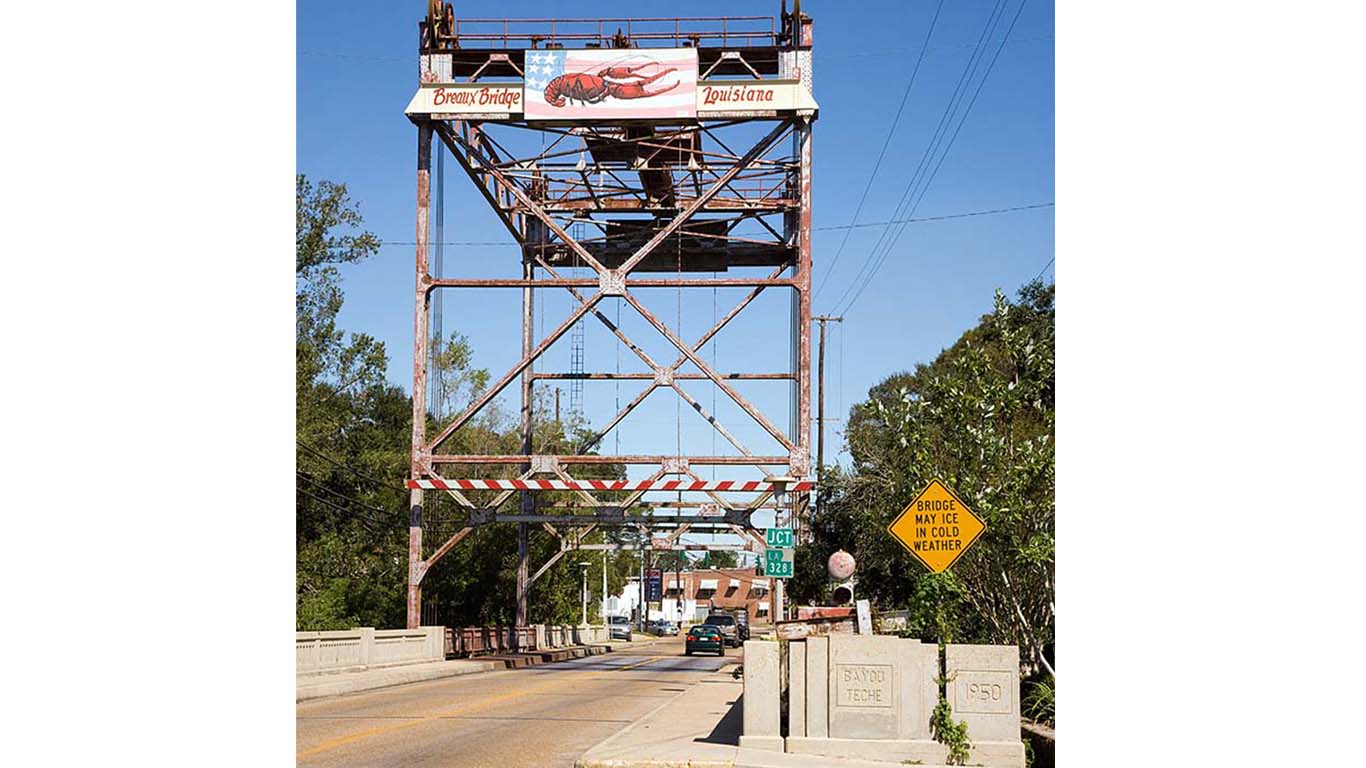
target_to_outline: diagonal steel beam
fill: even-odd
[[[472,508],[486,509],[495,511],[505,503],[517,491],[509,490],[501,491],[488,505],[481,507],[470,502],[454,488],[455,483],[440,475],[433,468],[428,471],[429,476],[449,486],[447,491],[457,498],[457,502],[463,500],[464,504]],[[530,479],[534,472],[528,470],[520,474],[517,479],[522,480]]]
[[[561,548],[550,557],[534,574],[530,576],[527,582],[528,586],[535,583],[544,573],[564,556],[569,550],[562,541]]]
[[[574,534],[571,549],[580,547],[583,543],[583,539],[599,526],[595,523],[593,523],[571,532]]]
[[[754,529],[733,524],[731,526],[737,535],[749,539],[758,546],[758,551],[763,552],[767,547],[766,539],[758,534]]]
[[[594,307],[605,295],[599,290],[571,313],[569,317],[528,354],[473,403],[458,417],[445,427],[442,431],[427,447],[427,451],[434,451],[457,430],[500,393],[556,341],[570,329],[580,318]]]
[[[653,370],[659,366],[614,323],[598,309],[592,309],[593,315],[649,367]],[[561,275],[547,263],[541,254],[537,254],[535,257],[539,265],[554,279],[561,279]],[[588,300],[571,285],[565,285],[566,290],[577,300],[582,303]]]
[[[503,209],[500,203],[494,195],[488,188],[485,180],[479,176],[477,170],[471,166],[467,158],[462,152],[456,151],[455,147],[443,139],[443,144],[450,152],[474,183],[475,187],[480,191],[501,222],[508,230],[519,244],[524,244],[523,234]],[[465,122],[460,121],[458,126],[463,127]],[[453,126],[452,131],[457,130]]]
[[[690,529],[690,524],[683,524],[663,540],[670,546],[674,545],[680,537]]]
[[[759,285],[754,288],[738,303],[712,326],[694,346],[693,351],[698,351],[717,334],[736,316],[764,291],[765,285]],[[688,359],[686,354],[679,357],[671,364],[670,368],[675,370]],[[786,265],[781,265],[770,274],[768,279],[774,279],[787,269]]]
[[[779,122],[774,128],[699,196],[664,227],[657,232],[616,270],[623,276],[629,273],[662,242],[729,184],[732,179],[749,165],[753,160],[766,151],[783,135],[796,124],[791,121],[785,120]]]
[[[718,493],[714,491],[706,491],[705,493],[723,508],[729,510],[735,507],[733,504]],[[694,472],[689,468],[685,470],[685,474],[691,477],[695,480],[703,480]]]
[[[640,499],[646,492],[644,491],[637,491],[629,495],[626,499],[621,502],[621,506],[630,506]],[[658,480],[666,474],[662,467],[653,473],[645,482],[653,482]]]
[[[724,381],[711,367],[636,299],[630,292],[625,291],[623,297],[641,316],[673,344],[703,373],[709,378],[738,405],[786,448],[790,451],[795,451],[797,447],[757,409]]]
[[[652,382],[614,416],[612,420],[601,430],[580,446],[578,453],[583,453],[595,446],[652,392],[660,385]],[[710,328],[693,347],[694,352],[698,351],[704,346],[761,293],[766,286],[760,285],[753,289],[738,303]],[[688,359],[686,354],[677,358],[667,369],[671,374]],[[753,455],[729,437],[720,427],[718,422],[710,422],[746,455]],[[642,352],[637,352],[651,368],[659,369],[657,365]],[[786,265],[781,265],[768,277],[773,280],[786,269]],[[685,396],[683,398],[696,408],[690,399]],[[683,394],[675,385],[675,389]],[[628,344],[634,350],[634,345]]]
[[[599,501],[588,491],[580,488],[575,492],[591,505],[597,506]],[[572,482],[575,480],[570,476],[556,463],[552,470],[554,474],[562,480],[568,482]]]
[[[599,262],[580,244],[565,231],[543,207],[529,196],[514,183],[508,180],[505,174],[488,163],[487,158],[466,140],[438,124],[437,133],[445,144],[453,147],[452,142],[457,142],[480,162],[482,171],[497,179],[506,187],[508,192],[534,216],[540,220],[569,247],[600,275],[608,270]]]
[[[603,429],[591,436],[578,446],[576,453],[583,454],[592,449],[651,393],[659,386],[655,383],[651,382],[616,414]]]
[[[475,529],[470,526],[466,526],[454,534],[444,543],[429,557],[419,563],[418,570],[418,578],[419,582],[425,577],[425,573],[467,535]]]
[[[749,449],[709,412],[694,398],[690,395],[675,381],[670,386],[685,402],[717,431],[743,455],[752,456],[753,452]]]
[[[477,507],[463,493],[452,484],[448,486],[445,492],[459,504],[464,507],[472,509]],[[427,473],[444,481],[444,478],[439,478],[434,470]]]

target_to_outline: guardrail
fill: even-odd
[[[302,631],[296,633],[296,673],[310,673],[357,671],[370,668],[439,661],[452,657],[541,650],[594,643],[605,643],[608,639],[607,628],[541,624],[516,627],[450,627],[428,626],[410,630],[378,630],[366,627],[335,631]]]
[[[594,643],[604,643],[609,639],[606,627],[579,627],[568,625],[548,625],[539,624],[519,627],[446,627],[446,650],[448,655],[467,656],[507,652],[542,650]]]
[[[444,660],[443,627],[422,627],[410,630],[378,630],[368,627],[347,630],[306,632],[296,632],[296,673],[358,670],[368,668]]]

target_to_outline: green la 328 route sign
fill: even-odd
[[[793,578],[794,550],[789,548],[775,549],[771,548],[765,550],[764,567],[764,574],[769,577],[780,578]]]

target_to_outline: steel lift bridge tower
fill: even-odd
[[[563,555],[576,549],[638,548],[630,544],[582,544],[583,536],[600,526],[623,527],[639,536],[641,549],[763,549],[763,536],[749,522],[755,510],[771,509],[799,529],[813,490],[810,442],[811,199],[812,125],[818,110],[811,91],[811,19],[784,1],[781,16],[647,19],[456,19],[450,5],[432,2],[420,28],[420,85],[405,113],[418,129],[413,397],[408,627],[420,624],[422,580],[432,565],[479,525],[513,522],[518,528],[516,624],[527,624],[527,588]],[[429,304],[434,292],[455,289],[521,289],[521,359],[447,422],[431,424],[427,411]],[[430,171],[434,136],[470,178],[520,249],[519,272],[504,278],[433,276],[429,270]],[[614,415],[593,422],[594,435],[575,446],[533,446],[536,382],[570,379],[634,381],[644,389]],[[683,455],[661,434],[657,453],[602,456],[603,439],[655,389],[671,390],[736,449],[729,455]],[[785,347],[791,362],[782,372],[717,372],[700,351],[764,290],[786,291],[792,299],[785,340],[777,327],[746,343]],[[536,370],[537,360],[582,319],[601,322],[647,373],[586,371],[559,373]],[[750,289],[701,339],[689,338],[640,301],[637,288],[673,288],[684,296],[719,287]],[[456,435],[515,381],[520,390],[521,452],[507,455],[460,454]],[[711,382],[780,447],[756,454],[683,387],[690,380]],[[786,430],[735,390],[745,379],[787,380],[790,391]],[[423,543],[424,499],[445,494],[469,514],[429,553]],[[672,346],[668,359],[650,356],[603,310],[617,302]],[[533,322],[535,296],[542,290],[572,296],[570,315],[538,339]],[[534,526],[559,539],[559,552],[529,575],[528,536]],[[679,542],[684,531],[736,533],[744,545],[687,545]],[[717,464],[753,474],[753,480],[704,480],[697,471]],[[629,467],[645,479],[589,479],[612,465]]]

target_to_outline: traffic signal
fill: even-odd
[[[838,582],[833,586],[831,597],[832,604],[837,605],[844,605],[853,603],[854,599],[854,590],[855,580],[850,579],[844,581]]]

